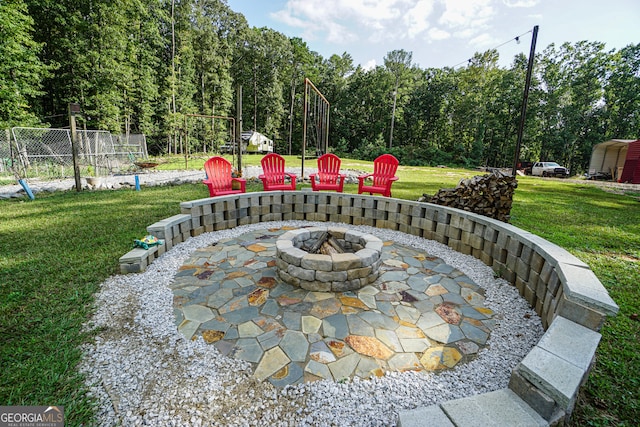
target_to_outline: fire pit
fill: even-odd
[[[276,240],[276,262],[279,277],[287,283],[310,291],[325,292],[342,292],[356,290],[374,282],[378,277],[378,270],[381,263],[381,251],[384,243],[375,236],[344,228],[332,227],[313,227],[288,231]]]

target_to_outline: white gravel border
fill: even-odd
[[[497,324],[488,341],[488,346],[471,362],[438,374],[421,372],[392,373],[370,380],[355,379],[340,383],[327,380],[279,389],[267,382],[259,383],[252,377],[250,363],[222,356],[217,349],[201,340],[189,341],[175,328],[172,306],[173,295],[168,286],[179,268],[191,253],[218,240],[235,237],[250,231],[287,226],[345,225],[321,222],[283,221],[248,225],[202,235],[175,246],[159,258],[142,273],[115,276],[105,280],[96,296],[96,313],[86,327],[98,328],[95,340],[83,348],[85,356],[81,365],[92,395],[97,401],[97,426],[123,425],[184,426],[218,425],[311,426],[363,426],[396,425],[398,411],[483,393],[507,387],[511,371],[539,340],[544,332],[539,318],[513,286],[501,279],[496,279],[491,268],[471,256],[459,253],[440,243],[393,231],[364,226],[349,227],[425,251],[462,271],[486,291],[485,305],[496,313]]]

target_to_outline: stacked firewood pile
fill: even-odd
[[[475,176],[469,179],[462,179],[456,188],[439,190],[437,194],[431,196],[424,194],[418,201],[432,203],[456,208],[493,218],[505,222],[509,222],[513,197],[517,184],[516,178],[502,173],[498,170],[483,176]]]

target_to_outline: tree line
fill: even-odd
[[[348,52],[325,59],[299,38],[289,38],[273,29],[249,27],[244,16],[231,10],[225,0],[4,0],[0,5],[0,129],[16,126],[64,126],[69,102],[81,104],[80,126],[120,133],[145,133],[152,153],[208,152],[229,141],[230,120],[191,118],[195,114],[220,117],[237,117],[237,87],[242,86],[243,128],[259,131],[275,141],[277,152],[301,153],[304,79],[308,77],[330,102],[329,148],[338,154],[370,159],[385,151],[395,154],[403,164],[427,165],[450,164],[469,166],[512,166],[528,57],[517,55],[508,67],[498,66],[499,51],[477,52],[463,68],[421,68],[412,63],[412,53],[399,49],[386,54],[384,64],[368,70],[354,64]],[[593,145],[610,138],[638,138],[640,133],[640,43],[609,51],[601,42],[584,41],[576,43],[552,44],[536,54],[520,159],[525,160],[556,160],[578,173],[587,166]]]

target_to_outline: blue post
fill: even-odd
[[[23,179],[19,179],[18,181],[19,183],[25,191],[30,199],[34,201],[35,197],[32,192],[28,185],[28,183]]]
[[[140,191],[140,185],[139,176],[137,175],[135,175],[135,189],[136,191]]]

